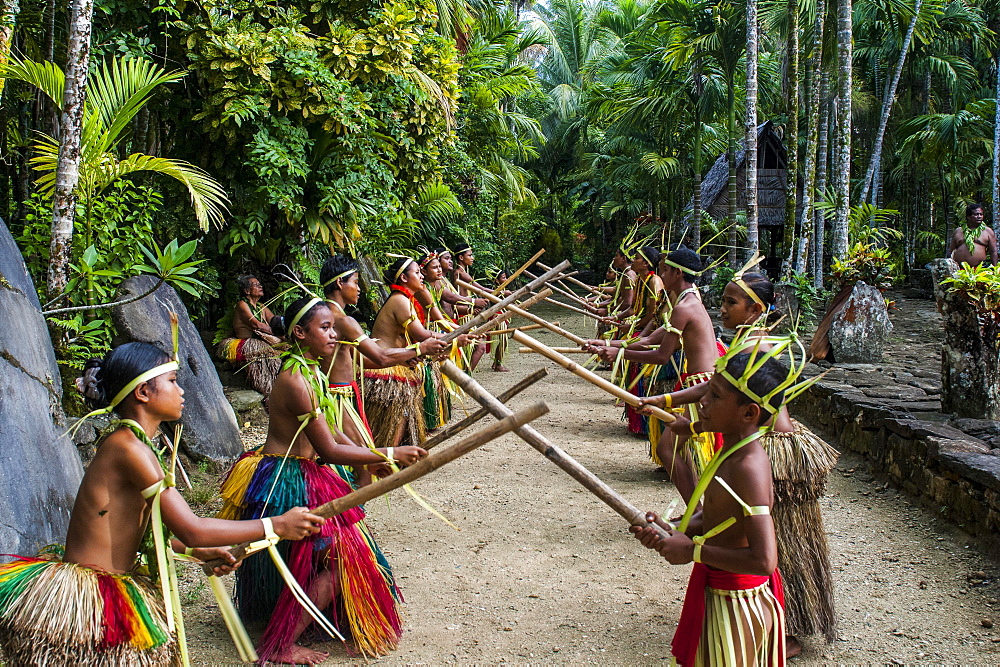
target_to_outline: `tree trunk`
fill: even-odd
[[[19,12],[19,0],[0,0],[0,67],[4,67],[8,60],[11,49],[14,30]],[[3,89],[6,79],[0,79],[0,94],[2,94]]]
[[[784,141],[787,153],[785,204],[785,221],[783,239],[783,248],[788,259],[785,271],[791,271],[795,253],[796,217],[798,161],[798,122],[799,112],[798,99],[799,77],[799,7],[798,0],[788,0],[787,6],[788,16],[788,80],[787,103],[788,117]]]
[[[864,180],[861,194],[859,201],[863,203],[868,200],[869,193],[872,193],[872,202],[875,203],[877,192],[872,186],[875,181],[875,174],[880,165],[880,161],[884,140],[884,136],[901,75],[922,4],[922,0],[916,0],[914,15],[909,23],[895,68],[892,73],[892,77],[884,93],[879,124],[876,134],[871,159]]]
[[[746,5],[747,36],[746,59],[746,79],[745,156],[745,190],[747,239],[746,240],[746,256],[748,260],[759,248],[758,212],[757,205],[757,174],[758,162],[757,139],[757,100],[758,38],[759,30],[757,8],[757,0],[747,0]],[[790,4],[797,1],[790,0]]]
[[[829,91],[829,77],[827,71],[821,74],[820,88],[821,110],[819,132],[817,145],[816,190],[816,200],[825,195],[827,184],[827,168],[829,156],[829,133],[831,110],[827,98]],[[814,214],[814,286],[818,289],[823,289],[824,284],[825,240],[826,219],[823,211],[815,209]]]
[[[729,171],[728,184],[729,201],[728,206],[728,229],[727,240],[729,246],[727,256],[730,265],[734,266],[738,263],[737,194],[735,119],[735,93],[733,89],[733,85],[731,81],[727,92],[729,105],[728,112],[727,127],[729,147],[728,154]]]
[[[76,197],[76,188],[78,184],[83,114],[89,63],[91,26],[93,0],[72,0],[63,106],[60,125],[60,145],[55,183],[47,291],[50,301],[63,292],[67,284],[71,256]]]
[[[823,38],[826,6],[825,0],[817,0],[812,48],[808,62],[808,74],[807,117],[805,159],[803,174],[804,182],[801,217],[799,226],[805,235],[813,226],[813,204],[820,194],[814,191],[816,184],[817,158],[817,149],[820,119]],[[822,275],[822,256],[820,252],[817,261],[816,244],[814,240],[813,257],[820,265],[819,274]],[[801,263],[804,270],[808,270],[805,263]],[[819,239],[819,248],[822,248],[822,239]],[[814,239],[818,229],[811,234]]]
[[[44,47],[45,59],[49,61],[54,61],[55,45],[55,33],[57,6],[56,0],[46,0],[44,13],[45,35]]]
[[[693,154],[694,188],[692,212],[691,243],[692,249],[699,253],[701,246],[701,232],[702,212],[701,197],[702,165],[702,131],[700,99],[703,88],[701,78],[701,71],[700,66],[696,66],[693,73],[697,100],[693,100],[695,112],[694,117],[694,126],[695,132]]]
[[[996,64],[996,83],[995,92],[997,101],[995,115],[993,158],[992,203],[992,208],[993,226],[995,233],[1000,234],[1000,54],[998,54]]]
[[[850,205],[851,172],[852,98],[852,59],[853,55],[852,34],[852,0],[839,0],[837,12],[838,27],[837,42],[839,67],[838,88],[838,145],[836,169],[838,180],[836,217],[834,223],[832,239],[832,253],[834,258],[843,258],[848,253],[848,220]]]

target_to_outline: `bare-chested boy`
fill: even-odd
[[[997,239],[994,232],[985,221],[983,206],[977,203],[967,205],[965,224],[957,227],[950,240],[948,250],[948,256],[960,265],[964,263],[974,267],[978,266],[986,260],[988,254],[994,267],[998,264],[998,252]]]

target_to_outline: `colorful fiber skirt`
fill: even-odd
[[[176,642],[169,632],[162,599],[149,581],[139,576],[114,574],[45,556],[40,558],[20,558],[0,566],[0,659],[11,665],[81,665],[85,666],[134,665],[141,667],[179,664]]]
[[[397,647],[402,631],[402,625],[397,604],[399,597],[390,568],[378,550],[363,521],[364,511],[356,507],[327,521],[319,533],[300,541],[279,543],[278,549],[301,588],[308,592],[318,577],[330,576],[333,596],[330,612],[331,620],[342,634],[349,632],[361,653],[367,656],[385,655]],[[278,515],[296,506],[314,507],[347,494],[352,489],[334,470],[308,459],[265,454],[253,450],[243,455],[228,473],[221,490],[224,503],[220,518],[238,520]],[[241,616],[247,622],[269,622],[257,648],[261,661],[267,661],[289,648],[295,642],[294,631],[303,611],[283,582],[268,554],[261,552],[248,557],[236,572],[234,596]]]
[[[828,474],[836,463],[839,453],[805,427],[793,420],[795,430],[791,432],[770,431],[761,436],[760,442],[771,461],[774,484],[774,503],[771,511],[777,539],[779,566],[785,582],[787,630],[793,636],[821,634],[831,643],[836,637],[836,622],[833,581],[829,559],[828,548],[819,500],[824,491]]]
[[[218,357],[237,366],[240,371],[245,367],[248,385],[253,389],[266,397],[270,394],[273,383],[280,371],[281,363],[279,354],[271,344],[255,336],[247,339],[231,338],[225,339],[217,346],[216,353]]]
[[[649,376],[655,369],[655,365],[650,365],[633,362],[629,364],[626,376],[627,380],[624,388],[637,397],[647,397],[650,382]],[[634,434],[648,436],[648,418],[640,413],[630,405],[626,405],[626,418],[629,432]]]
[[[426,427],[424,417],[424,385],[425,379],[423,365],[412,368],[398,365],[389,368],[364,370],[364,388],[365,410],[372,428],[374,441],[377,447],[408,445],[421,445],[426,438]],[[401,431],[403,435],[399,442],[395,441]]]
[[[652,376],[647,396],[657,396],[670,392],[679,378],[678,369],[682,367],[683,361],[683,350],[677,350],[668,363],[657,367],[658,371]],[[647,417],[647,431],[650,447],[650,456],[653,462],[661,466],[657,452],[657,447],[662,436],[664,428],[663,422],[654,417]]]

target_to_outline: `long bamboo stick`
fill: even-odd
[[[584,306],[590,306],[590,304],[575,294],[564,285],[557,279],[549,282],[548,287],[552,288],[573,301]],[[530,278],[536,278],[530,271],[525,271],[525,274]]]
[[[421,446],[428,450],[450,438],[482,419],[489,414],[486,408],[482,408],[460,421],[441,429],[428,438]],[[506,404],[509,400],[548,375],[548,371],[544,368],[540,368],[524,378],[497,396],[498,400]]]
[[[572,306],[556,300],[552,298],[545,298],[544,300],[548,303],[560,306],[566,309],[583,315],[596,320],[601,321],[607,319],[595,313]]]
[[[545,328],[566,338],[581,346],[586,345],[586,340],[527,311],[525,311],[515,306],[509,306],[508,310],[528,320],[541,325]],[[459,280],[458,284],[464,287],[472,292],[489,300],[497,299],[498,298],[481,289],[469,283]]]
[[[600,376],[584,368],[535,339],[521,332],[515,332],[512,336],[513,340],[529,347],[573,373],[634,407],[640,407],[639,398]],[[652,415],[664,422],[671,423],[675,421],[674,415],[658,408],[647,405]]]
[[[651,526],[664,537],[668,536],[667,532],[657,525],[648,523],[645,518],[645,513],[641,511],[590,471],[529,425],[515,427],[514,432],[526,442],[571,476],[632,525],[637,526]],[[477,381],[463,372],[450,361],[445,361],[441,366],[442,372],[458,385],[470,396],[488,410],[495,418],[508,417],[512,414],[510,409],[484,389]]]
[[[562,354],[585,354],[592,355],[592,352],[580,348],[568,347],[554,347],[550,350]],[[521,354],[537,353],[537,351],[529,347],[520,347],[518,351]]]
[[[531,324],[518,327],[490,331],[488,335],[492,336],[509,334],[516,330],[526,331],[544,328],[541,324]],[[561,324],[557,321],[552,323],[553,325],[558,326]]]
[[[584,283],[573,277],[573,274],[566,274],[559,277],[561,279],[565,279],[581,287],[597,294],[604,294],[593,286]],[[537,262],[538,266],[545,271],[552,270],[540,262]]]
[[[569,260],[564,260],[557,267],[510,294],[502,299],[493,296],[494,304],[485,309],[466,323],[445,335],[442,339],[445,343],[449,343],[459,336],[481,326],[489,320],[493,315],[527,294],[541,288],[545,282],[565,268],[569,266]]]
[[[541,248],[537,253],[514,272],[493,291],[494,295],[500,292],[523,272],[533,264],[546,252],[545,248]]]
[[[481,336],[488,333],[513,317],[514,313],[508,310],[508,311],[490,320],[470,333],[475,336]],[[546,288],[517,305],[520,309],[527,310],[542,301],[547,299],[553,293],[551,289]]]
[[[549,412],[548,406],[543,402],[537,402],[515,413],[509,411],[496,422],[479,431],[468,436],[451,447],[435,453],[400,471],[310,510],[315,514],[328,519],[368,502],[395,489],[402,487],[485,444]],[[245,542],[230,548],[230,552],[238,561],[243,559],[251,542]],[[220,558],[204,562],[202,566],[207,574],[212,574],[213,568],[227,564]]]

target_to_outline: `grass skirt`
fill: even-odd
[[[836,463],[839,453],[799,423],[793,421],[794,431],[787,433],[771,431],[759,438],[771,461],[774,480],[774,504],[771,512],[776,532],[780,570],[785,583],[787,630],[793,636],[823,634],[830,643],[836,638],[836,623],[833,586],[826,536],[818,500],[824,491],[828,473]]]
[[[178,664],[176,640],[169,634],[162,598],[146,579],[135,575],[114,574],[46,557],[42,558],[22,558],[0,565],[0,656],[11,665],[134,665],[140,667]]]
[[[631,363],[628,368],[627,379],[625,387],[630,393],[639,397],[646,397],[650,383],[649,376],[645,374],[636,381],[637,376],[644,372],[647,365],[639,363]],[[626,405],[626,418],[629,433],[645,436],[648,435],[648,418],[640,413],[630,405]]]
[[[398,594],[390,568],[374,546],[374,542],[363,521],[364,511],[355,507],[326,522],[320,533],[297,542],[281,541],[278,548],[302,589],[308,591],[318,576],[332,576],[334,600],[330,610],[333,623],[342,633],[350,632],[360,651],[367,656],[384,655],[397,647],[403,629],[397,606]],[[252,519],[280,514],[296,506],[313,507],[350,493],[350,486],[330,468],[304,458],[289,456],[282,467],[282,455],[267,455],[254,451],[243,455],[230,471],[222,487],[224,506],[219,516],[226,519]],[[292,646],[295,627],[303,611],[282,581],[268,554],[260,552],[249,557],[236,572],[235,598],[241,615],[248,622],[269,621],[258,647],[258,654],[263,662]],[[270,493],[270,501],[263,507]]]
[[[785,630],[781,605],[766,582],[753,589],[735,590],[726,590],[707,587],[705,591],[706,605],[703,632],[694,663],[696,667],[703,666],[722,667],[783,666]],[[737,624],[742,625],[742,631]]]
[[[405,366],[395,366],[385,369],[364,370],[364,390],[365,410],[372,428],[374,441],[377,447],[399,446],[408,444],[420,446],[426,438],[426,427],[424,419],[423,388],[425,379],[422,366],[412,369]],[[403,424],[403,437],[399,443],[394,443],[395,435]]]
[[[239,369],[246,368],[247,382],[251,388],[265,396],[269,396],[273,383],[281,369],[281,360],[278,352],[268,342],[256,337],[247,339],[229,338],[221,341],[216,350],[218,357],[233,364]]]

